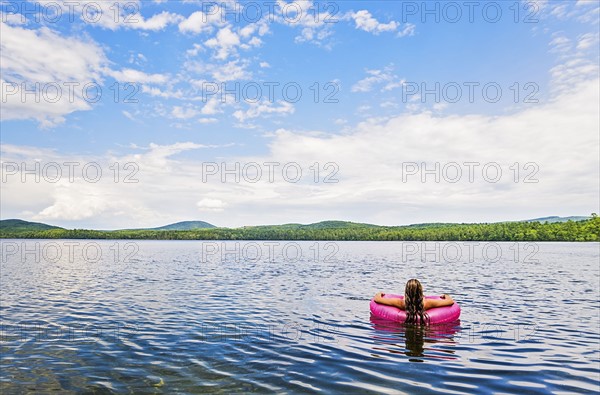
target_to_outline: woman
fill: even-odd
[[[406,311],[406,318],[405,323],[412,324],[422,323],[427,324],[429,320],[426,310],[437,307],[442,307],[451,305],[455,302],[447,293],[441,296],[442,299],[424,299],[422,284],[416,279],[411,279],[406,283],[404,299],[398,298],[384,298],[385,294],[380,292],[375,295],[374,301],[377,303],[393,306]]]

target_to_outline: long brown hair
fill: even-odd
[[[405,323],[410,324],[416,324],[427,325],[429,322],[429,317],[424,308],[424,301],[423,288],[418,279],[411,279],[406,283],[405,292],[405,304],[406,318]]]

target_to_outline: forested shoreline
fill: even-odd
[[[600,240],[600,218],[593,214],[591,219],[580,221],[572,221],[552,223],[530,222],[513,222],[466,224],[426,224],[403,226],[382,226],[333,221],[307,225],[292,224],[288,225],[259,226],[236,228],[218,228],[183,230],[119,230],[109,231],[55,228],[51,229],[29,230],[5,228],[0,228],[0,238],[37,239],[110,239],[161,240],[307,240],[356,241],[575,241],[580,242]]]

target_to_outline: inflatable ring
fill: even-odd
[[[453,305],[434,308],[425,311],[429,317],[429,324],[435,324],[453,322],[459,318],[461,311],[460,307],[455,301]],[[373,300],[370,301],[370,312],[376,317],[397,322],[404,323],[406,319],[406,315],[405,311],[393,306],[386,305],[377,303]],[[403,299],[404,295],[389,294],[385,294],[383,298],[398,298]],[[439,296],[425,296],[426,299],[443,299]]]

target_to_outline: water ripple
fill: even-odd
[[[505,260],[493,263],[482,261],[446,263],[404,259],[402,243],[338,242],[337,261],[288,260],[281,258],[248,262],[230,257],[203,259],[201,242],[138,242],[139,253],[127,263],[104,260],[98,263],[61,261],[49,263],[11,259],[1,262],[0,393],[212,393],[216,394],[287,393],[397,394],[402,393],[464,394],[483,393],[598,393],[600,389],[599,277],[597,244],[542,243],[535,265]],[[449,292],[460,302],[463,312],[459,322],[419,329],[369,317],[368,302],[375,291],[401,292],[405,279],[418,276],[431,292]],[[310,257],[312,242],[297,242]],[[98,242],[110,257],[112,241]],[[498,243],[510,255],[512,243]]]

